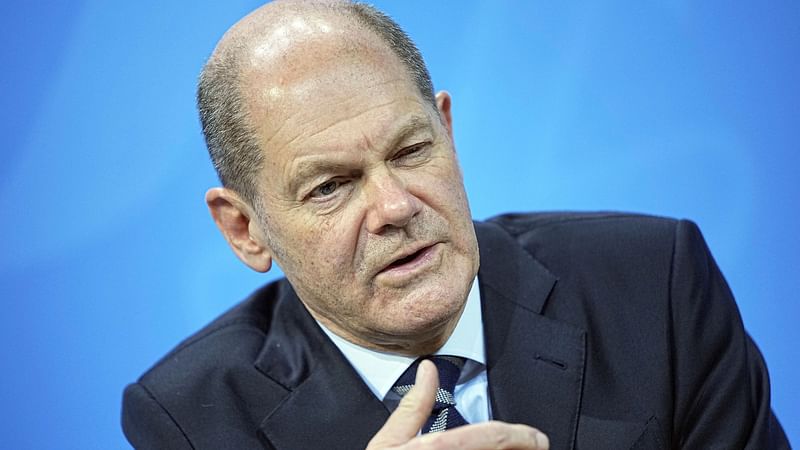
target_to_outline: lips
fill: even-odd
[[[393,268],[401,266],[410,262],[419,257],[422,252],[429,247],[425,247],[407,256],[398,259],[387,266],[384,270],[390,270]]]
[[[417,249],[405,252],[400,256],[395,259],[381,270],[379,273],[384,273],[394,271],[400,271],[413,268],[423,261],[431,252],[434,245],[428,245]]]

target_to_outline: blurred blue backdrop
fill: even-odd
[[[766,356],[773,382],[773,405],[794,443],[800,442],[800,325],[800,262],[800,82],[800,3],[795,1],[741,2],[672,0],[568,2],[385,2],[375,2],[405,26],[427,58],[437,87],[453,93],[456,139],[476,219],[511,210],[624,210],[691,218],[698,222],[736,294],[745,323]],[[258,2],[139,1],[74,0],[45,2],[5,1],[0,7],[2,107],[0,113],[3,161],[0,167],[1,252],[0,275],[2,370],[0,377],[0,448],[128,448],[118,426],[121,390],[176,343],[278,273],[253,274],[236,260],[208,218],[202,195],[216,180],[204,148],[194,107],[195,78],[221,33]]]

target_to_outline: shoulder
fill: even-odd
[[[498,226],[515,242],[553,275],[557,280],[551,296],[546,303],[545,314],[582,328],[597,339],[601,339],[610,345],[624,348],[632,342],[642,342],[655,339],[652,345],[667,344],[676,314],[690,309],[696,300],[687,291],[711,278],[713,260],[696,225],[690,221],[636,214],[618,213],[569,213],[505,214],[487,221]],[[724,303],[733,304],[726,298]]]
[[[210,366],[217,370],[221,367],[234,366],[245,363],[252,363],[261,349],[274,317],[279,309],[287,291],[292,289],[284,278],[262,287],[245,299],[184,340],[162,358],[140,378],[145,382],[153,378],[163,379],[169,373],[177,373],[184,379],[186,373],[196,373]]]
[[[254,429],[267,413],[284,399],[287,389],[260,371],[256,364],[277,324],[295,309],[293,292],[288,282],[282,279],[265,286],[182,342],[142,375],[137,382],[128,386],[123,399],[123,429],[131,442],[147,442],[147,436],[165,432],[169,429],[179,429],[182,434],[202,442],[213,442],[224,439],[240,439],[236,433],[221,433],[220,430],[235,430],[245,426]]]
[[[488,222],[494,223],[500,226],[513,236],[519,239],[534,239],[539,235],[551,238],[555,236],[562,236],[569,239],[591,239],[594,243],[599,238],[627,237],[641,235],[655,237],[672,235],[678,220],[670,218],[641,214],[614,212],[538,212],[536,213],[511,213],[499,215],[488,219]]]
[[[639,214],[604,212],[589,213],[567,212],[549,212],[545,213],[515,213],[492,217],[488,222],[498,225],[546,267],[560,278],[574,274],[607,273],[611,271],[635,276],[645,270],[651,275],[663,275],[668,273],[672,260],[676,237],[679,233],[679,229],[688,227],[696,231],[696,226],[689,221]]]

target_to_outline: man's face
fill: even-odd
[[[451,330],[460,314],[478,267],[477,243],[450,132],[432,106],[424,101],[396,57],[381,45],[373,43],[357,50],[323,41],[314,43],[285,65],[279,76],[266,77],[254,70],[248,74],[246,87],[252,119],[266,157],[259,187],[261,194],[260,225],[271,253],[313,315],[339,335],[364,346],[403,353],[421,341]]]

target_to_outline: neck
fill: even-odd
[[[464,310],[466,301],[457,313],[448,320],[440,324],[428,325],[424,330],[405,334],[392,334],[384,332],[355,333],[333,322],[310,311],[316,320],[321,323],[332,332],[342,338],[354,344],[376,352],[388,353],[411,357],[416,357],[433,354],[443,346],[453,333]]]

